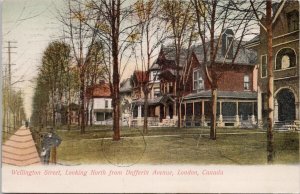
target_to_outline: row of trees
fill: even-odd
[[[3,92],[2,103],[2,113],[3,117],[2,118],[3,128],[2,128],[4,133],[7,132],[12,133],[10,132],[14,131],[20,127],[26,119],[26,116],[24,106],[23,94],[22,94],[21,90],[16,90],[10,86],[6,84],[5,83],[2,92]]]

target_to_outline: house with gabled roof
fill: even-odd
[[[89,102],[88,104],[89,120],[87,121],[91,121],[96,125],[102,125],[111,124],[112,114],[112,104],[111,91],[108,83],[106,83],[102,81],[98,84],[96,84],[88,88],[87,89],[86,93],[86,97]]]
[[[236,51],[238,45],[234,40],[233,44],[228,44],[228,36],[232,37],[233,33],[232,34],[229,29],[222,34],[221,42],[216,57],[216,64],[213,70],[218,76],[218,82],[217,117],[217,125],[220,127],[231,126],[248,128],[256,126],[257,120],[257,103],[256,80],[256,52],[246,48],[242,45],[239,49],[236,57],[234,61],[232,61],[233,55]],[[203,62],[203,45],[193,47],[190,63],[185,67],[181,82],[184,87],[184,94],[181,105],[182,123],[186,126],[210,126],[211,108],[211,89]],[[208,65],[207,70],[208,72],[212,71],[212,67]]]

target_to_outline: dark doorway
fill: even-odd
[[[169,105],[169,114],[171,120],[173,117],[173,105]]]
[[[160,105],[160,123],[162,120],[163,119],[165,118],[164,108],[164,105]]]
[[[294,95],[292,91],[288,89],[283,89],[279,91],[276,97],[278,102],[278,120],[280,121],[284,121],[295,120],[296,111],[295,110],[295,99]]]

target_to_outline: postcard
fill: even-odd
[[[2,12],[2,63],[1,67],[2,101],[2,139],[1,148],[2,192],[9,193],[224,193],[300,193],[300,163],[299,140],[300,128],[299,1],[260,0],[240,1],[214,0],[210,1],[194,0],[2,0],[1,4]]]

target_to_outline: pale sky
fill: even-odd
[[[31,111],[31,103],[33,92],[34,82],[32,82],[36,76],[38,67],[41,63],[41,57],[44,50],[49,42],[58,38],[60,31],[60,24],[57,20],[55,15],[56,13],[56,7],[60,5],[63,1],[59,0],[4,0],[2,6],[2,36],[3,45],[2,63],[8,63],[8,58],[7,49],[3,47],[7,47],[7,41],[14,41],[18,42],[11,45],[16,47],[12,51],[17,53],[11,55],[12,63],[15,64],[12,68],[12,83],[18,80],[25,80],[12,86],[17,90],[22,90],[25,101],[24,103],[27,117],[30,117]]]
[[[57,10],[63,7],[65,0],[3,0],[2,7],[2,38],[3,44],[2,49],[2,63],[5,64],[8,62],[8,57],[6,46],[7,48],[7,41],[17,41],[11,45],[18,47],[11,50],[13,52],[17,52],[11,55],[12,63],[15,64],[12,68],[12,83],[19,80],[23,81],[13,85],[16,90],[22,90],[25,102],[24,103],[27,117],[30,117],[32,107],[32,100],[35,84],[34,79],[37,76],[38,68],[41,64],[42,55],[47,46],[50,42],[61,38],[62,32],[62,25],[57,18],[58,17]],[[136,68],[136,64],[133,62],[127,66],[122,79],[129,77]],[[159,47],[155,53],[157,54]]]
[[[39,66],[41,66],[41,60],[43,52],[50,42],[61,38],[62,32],[62,25],[57,18],[58,16],[57,9],[61,9],[64,4],[65,0],[3,0],[2,11],[2,22],[3,42],[2,50],[3,48],[2,62],[3,64],[8,63],[8,58],[7,49],[3,47],[7,47],[7,41],[17,41],[11,46],[17,46],[12,51],[17,53],[11,55],[12,63],[17,65],[12,66],[12,83],[19,80],[25,80],[12,86],[17,90],[22,90],[24,98],[24,104],[27,117],[30,117],[32,106],[32,100],[35,84],[34,80],[37,76]],[[136,67],[135,63],[131,63],[126,69],[121,79],[124,79],[130,76],[133,71]]]

